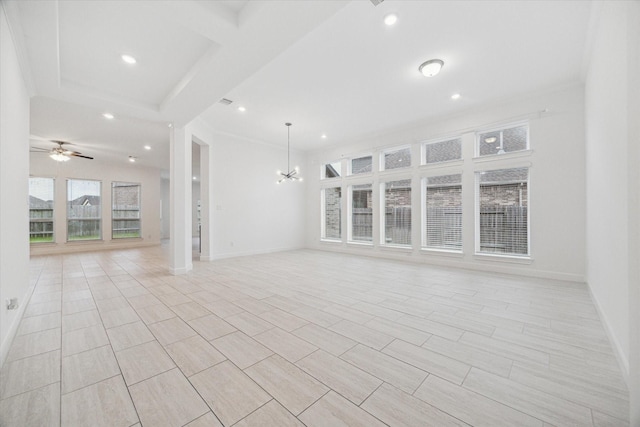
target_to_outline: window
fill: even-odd
[[[341,187],[323,188],[323,206],[324,210],[323,215],[323,225],[322,236],[324,239],[337,240],[341,240]]]
[[[434,142],[428,142],[424,144],[424,164],[431,164],[449,161],[458,160],[462,159],[462,148],[461,146],[462,142],[461,138],[456,138],[447,140]]]
[[[49,242],[54,242],[54,178],[44,178],[36,177],[29,179],[29,204],[30,222],[29,227],[30,243]]]
[[[112,182],[112,238],[126,238],[141,237],[140,214],[141,184],[118,182]]]
[[[384,191],[384,217],[383,222],[384,226],[382,240],[382,244],[401,245],[411,245],[411,180],[406,180],[392,181],[381,184]]]
[[[339,177],[341,176],[341,165],[342,165],[341,161],[327,163],[322,166],[321,175],[321,179],[327,179]]]
[[[499,130],[484,132],[479,134],[477,151],[480,156],[486,156],[506,153],[520,151],[528,149],[529,144],[528,137],[528,125],[524,124]]]
[[[388,151],[382,152],[381,157],[381,170],[386,170],[402,168],[406,168],[411,166],[411,147],[403,147],[405,148],[396,149]]]
[[[101,182],[97,181],[83,180],[74,180],[72,179],[67,181],[67,241],[88,240],[101,240]]]
[[[358,242],[372,242],[372,217],[373,211],[372,207],[373,199],[372,184],[364,184],[360,185],[355,185],[351,186],[351,233],[350,240]]]
[[[350,175],[354,175],[366,173],[372,173],[372,155],[350,159]]]
[[[528,168],[516,168],[481,172],[477,173],[478,191],[477,207],[479,215],[476,220],[479,233],[479,238],[476,244],[478,252],[483,253],[505,254],[521,256],[529,254],[528,235],[528,183],[529,175]]]
[[[423,236],[423,247],[430,248],[462,251],[462,197],[461,174],[424,178],[425,212]]]

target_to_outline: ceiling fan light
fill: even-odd
[[[443,60],[437,59],[433,59],[427,61],[420,65],[419,70],[424,76],[431,77],[437,75],[440,71],[444,64]]]
[[[69,160],[71,158],[66,155],[62,153],[55,152],[50,154],[50,158],[51,158],[56,161],[61,162],[65,162]]]
[[[497,141],[497,137],[493,136],[492,136],[485,138],[484,142],[491,144],[496,142]]]

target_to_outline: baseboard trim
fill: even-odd
[[[35,283],[28,286],[28,288],[22,299],[15,317],[8,330],[6,337],[0,345],[0,370],[3,368],[13,341],[17,333],[20,324],[35,288]]]
[[[608,318],[603,310],[599,301],[593,292],[590,285],[587,283],[589,292],[592,300],[593,301],[599,316],[614,351],[613,351],[620,367],[623,378],[629,388],[630,383],[630,372],[629,361],[622,348],[619,341],[613,332]]]

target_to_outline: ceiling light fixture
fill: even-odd
[[[391,26],[395,24],[397,22],[398,16],[394,13],[389,13],[391,14],[387,14],[384,18],[384,22],[387,26]]]
[[[110,113],[104,113],[103,116],[104,118],[109,119],[109,120],[114,119],[114,115]]]
[[[431,77],[437,75],[440,71],[444,64],[443,60],[437,59],[433,59],[427,61],[423,63],[419,66],[419,70],[424,76]]]
[[[133,163],[134,162],[136,162],[136,158],[132,156],[129,156],[129,161]]]
[[[54,159],[56,161],[61,162],[65,162],[71,159],[70,158],[70,157],[62,153],[58,152],[54,152],[50,154],[50,158]]]
[[[497,137],[493,136],[485,138],[485,142],[491,144],[491,143],[495,143],[497,141]]]
[[[124,62],[128,64],[132,65],[137,63],[137,61],[133,56],[125,54],[124,53],[121,57]]]
[[[198,177],[194,176],[193,175],[192,180],[196,181],[194,180],[197,180],[197,178]]]
[[[246,110],[246,108],[242,106],[239,106],[238,109],[238,111],[243,112],[247,111]]]
[[[147,145],[145,145],[144,148],[146,150],[151,150],[151,146]]]
[[[285,180],[294,181],[298,180],[299,181],[303,181],[303,178],[295,176],[299,171],[299,169],[297,166],[293,169],[290,169],[290,129],[291,123],[285,123],[285,126],[287,126],[287,151],[288,155],[287,166],[287,173],[285,173],[280,171],[276,172],[283,177],[276,182],[279,184]]]
[[[326,134],[322,134],[321,137],[322,139],[326,139],[327,137],[327,135]]]
[[[452,100],[456,100],[460,99],[461,95],[462,94],[456,93],[452,95],[451,94],[451,98]]]

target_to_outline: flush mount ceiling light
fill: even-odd
[[[419,66],[419,70],[424,76],[431,77],[437,75],[440,71],[444,64],[443,60],[437,59],[433,59],[427,61],[423,63]]]
[[[104,112],[103,117],[109,120],[114,119],[114,115],[110,113],[105,113]]]
[[[486,137],[484,141],[489,144],[494,143],[497,141],[497,137],[493,136],[489,137]]]
[[[238,109],[238,111],[243,112],[247,111],[246,110],[246,108],[242,106],[239,106]]]
[[[147,145],[145,145],[144,148],[146,150],[151,150],[151,146]]]
[[[137,61],[133,56],[125,54],[124,53],[121,57],[122,60],[126,63],[132,65],[137,63]]]
[[[460,99],[461,95],[460,93],[454,93],[451,97],[452,100],[456,100]]]
[[[303,178],[295,176],[299,171],[299,169],[297,166],[293,169],[290,169],[290,129],[291,123],[285,123],[285,126],[287,126],[287,152],[288,156],[287,165],[287,174],[281,171],[277,171],[278,175],[283,176],[276,182],[279,184],[286,180],[293,181],[303,181]]]
[[[395,24],[397,22],[398,18],[398,16],[394,13],[388,13],[384,18],[384,22],[387,26],[391,26]]]

